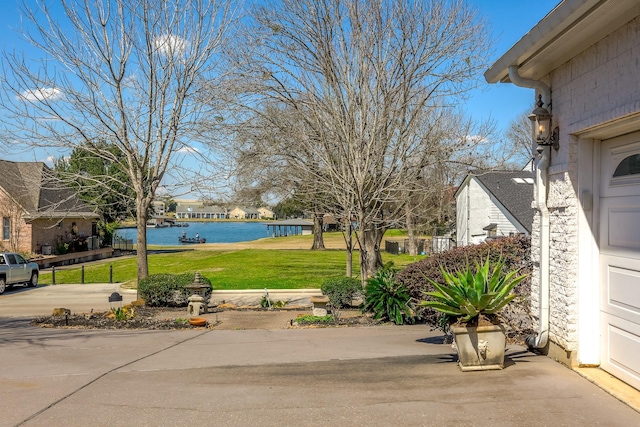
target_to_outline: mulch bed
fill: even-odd
[[[207,326],[196,327],[189,324],[189,317],[184,308],[150,307],[137,307],[133,318],[125,320],[114,319],[112,312],[86,313],[77,313],[55,316],[48,316],[38,317],[30,321],[32,325],[44,328],[91,329],[130,329],[167,330],[215,328],[221,326],[216,317],[210,315],[217,313],[222,313],[228,309],[213,308],[209,310]],[[359,312],[347,312],[337,322],[323,323],[306,323],[298,326],[294,315],[288,324],[283,324],[282,327],[299,328],[339,327],[360,326],[370,326],[382,324],[368,316],[359,314]],[[279,310],[271,310],[259,308],[244,307],[230,310],[241,312],[256,313],[257,317],[267,316],[271,313],[279,313],[292,311],[291,308]],[[233,325],[224,324],[224,329],[234,329]],[[240,329],[248,329],[245,325]]]
[[[139,329],[160,330],[189,329],[193,328],[188,322],[188,316],[184,315],[185,319],[178,319],[157,317],[156,315],[160,310],[155,308],[143,307],[137,307],[133,318],[125,320],[119,320],[115,319],[110,316],[111,312],[85,313],[54,316],[37,317],[31,321],[32,325],[44,328],[96,329]]]

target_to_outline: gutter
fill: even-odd
[[[536,336],[528,336],[525,341],[530,348],[541,349],[547,346],[549,333],[550,287],[550,216],[547,203],[548,168],[550,161],[550,146],[541,147],[540,158],[536,165],[536,187],[535,202],[541,216],[540,231],[540,253],[539,276],[539,318],[538,332]],[[546,84],[540,81],[521,78],[518,72],[518,67],[511,65],[509,69],[509,78],[516,86],[535,89],[539,91],[545,105],[549,106],[551,102],[550,89]]]

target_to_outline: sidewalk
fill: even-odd
[[[123,304],[129,303],[137,298],[136,291],[121,288],[119,283],[113,284],[72,284],[41,286],[36,288],[16,288],[8,290],[0,296],[0,316],[7,317],[42,316],[51,315],[53,308],[61,307],[70,309],[72,313],[88,313],[92,311],[108,311],[111,307],[108,298],[114,292],[120,293],[123,298]],[[247,305],[259,305],[261,298],[266,294],[264,290],[213,291],[211,301],[216,304],[224,302],[232,303],[238,306]],[[310,306],[309,296],[322,294],[319,289],[295,289],[293,290],[268,290],[270,298],[275,301],[279,300],[286,301],[289,305],[304,306]]]

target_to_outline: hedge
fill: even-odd
[[[413,302],[416,303],[425,299],[424,293],[435,290],[425,278],[429,278],[438,283],[443,283],[441,267],[448,271],[460,270],[469,265],[474,266],[476,262],[482,264],[488,256],[492,262],[502,258],[505,264],[503,274],[515,269],[529,276],[517,286],[514,292],[520,296],[503,314],[514,328],[523,329],[530,328],[530,299],[531,279],[530,274],[532,270],[531,255],[531,242],[529,237],[521,236],[513,236],[491,240],[478,244],[459,247],[449,251],[443,252],[409,265],[396,275],[396,280],[406,286]],[[422,320],[433,326],[440,327],[441,314],[430,308],[424,307],[418,313]]]
[[[190,292],[185,287],[195,282],[195,273],[185,273],[180,275],[164,274],[151,275],[141,280],[138,285],[138,291],[140,298],[144,300],[146,305],[151,306],[169,306],[178,307],[187,305]],[[209,286],[209,291],[205,293],[205,299],[208,301],[211,295],[211,283],[209,279],[201,276],[199,281],[203,284]]]

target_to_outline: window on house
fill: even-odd
[[[640,174],[640,154],[636,154],[629,156],[622,160],[617,167],[613,175],[614,178],[624,176],[635,175]]]
[[[489,237],[496,237],[497,235],[497,225],[496,223],[492,223],[482,229],[486,231],[486,236]]]
[[[2,239],[5,240],[10,240],[11,225],[10,218],[6,217],[3,217],[2,226],[3,224],[2,235]]]

